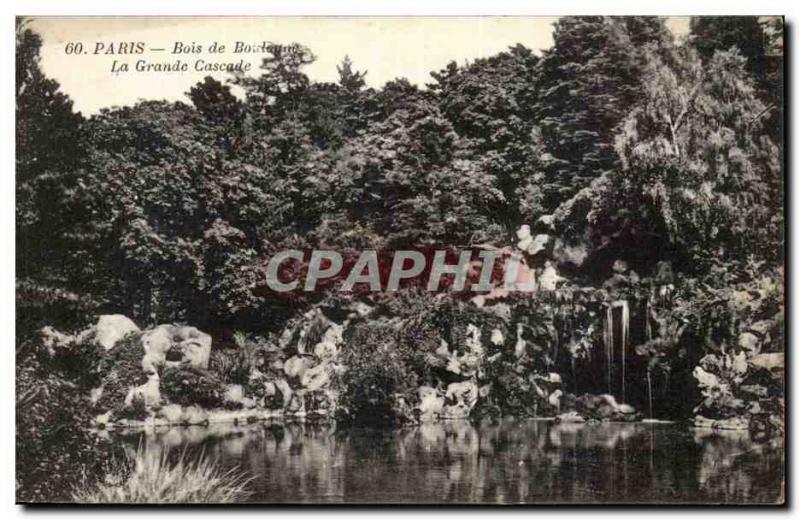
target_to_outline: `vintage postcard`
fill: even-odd
[[[346,17],[18,17],[16,23],[16,498],[19,503],[136,504],[659,504],[785,504],[784,21],[782,16]]]

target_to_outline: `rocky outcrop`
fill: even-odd
[[[147,357],[143,361],[143,366],[166,367],[186,365],[198,368],[208,369],[212,341],[211,336],[198,330],[194,327],[171,325],[161,325],[143,332],[141,340]]]
[[[588,420],[622,422],[640,421],[641,417],[632,406],[622,403],[618,403],[613,396],[606,394],[599,395],[585,394],[575,398],[573,395],[570,399],[565,396],[564,401],[570,403],[563,408],[575,408],[558,415],[557,419],[562,422],[584,422]]]
[[[100,316],[95,326],[90,330],[94,337],[94,341],[101,346],[107,351],[114,347],[121,339],[130,334],[134,334],[140,332],[139,327],[130,319],[123,315],[117,314],[112,315],[104,315]],[[86,332],[81,334],[87,334]]]
[[[111,349],[120,341],[128,335],[139,333],[140,330],[133,321],[122,315],[115,314],[99,316],[97,323],[76,334],[66,334],[48,326],[43,328],[40,332],[40,337],[42,344],[47,350],[50,355],[54,355],[57,349],[71,349],[78,345],[96,345],[107,351]]]
[[[406,322],[375,315],[363,305],[348,312],[337,311],[335,320],[318,307],[295,320],[275,340],[237,340],[236,346],[214,347],[210,335],[193,327],[165,324],[141,330],[119,316],[103,317],[87,332],[72,337],[51,329],[43,331],[42,340],[48,351],[68,352],[80,336],[98,347],[100,382],[90,391],[98,423],[107,427],[176,424],[204,424],[228,420],[249,421],[278,417],[331,417],[360,397],[350,389],[346,406],[339,401],[348,367],[343,365],[342,352],[347,352],[344,339],[353,319],[360,323],[386,320],[386,333],[403,332]],[[564,412],[563,420],[589,419],[630,421],[637,417],[632,409],[608,396],[565,396],[560,375],[537,366],[536,340],[517,331],[515,336],[504,323],[512,317],[507,305],[494,303],[481,312],[495,317],[455,322],[447,335],[437,333],[438,348],[430,346],[423,356],[430,375],[408,388],[406,375],[397,380],[385,396],[393,414],[405,421],[465,420],[472,417],[481,402],[490,402],[502,414],[553,416]],[[371,382],[370,349],[366,349],[358,370]],[[394,346],[383,355],[387,364],[395,363]],[[106,346],[115,337],[119,337],[108,350],[97,339],[100,330]],[[512,409],[502,404],[506,399],[515,399]]]

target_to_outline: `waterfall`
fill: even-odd
[[[622,310],[621,321],[621,346],[622,352],[621,356],[622,360],[622,399],[623,403],[626,402],[626,353],[628,345],[629,327],[630,316],[628,302],[624,300],[621,303]]]
[[[606,316],[606,321],[604,329],[604,339],[607,369],[608,394],[612,394],[613,370],[613,347],[614,343],[613,320],[613,306],[608,304]]]
[[[652,420],[653,418],[653,410],[652,389],[651,370],[648,365],[647,374],[648,393],[649,411],[649,415]]]
[[[627,300],[619,300],[609,304],[607,308],[604,335],[604,339],[608,371],[607,375],[608,381],[608,393],[613,395],[613,379],[614,373],[613,369],[615,340],[614,331],[614,309],[618,308],[621,310],[620,321],[621,377],[621,387],[622,401],[625,402],[626,396],[626,352],[628,347],[630,318],[629,306]]]
[[[651,288],[651,293],[645,303],[645,329],[648,342],[652,341],[652,328],[650,320],[651,316],[651,301],[653,298],[653,292]],[[648,397],[649,411],[649,415],[652,420],[654,418],[653,413],[652,382],[651,371],[652,373],[651,360],[648,360],[647,371]]]

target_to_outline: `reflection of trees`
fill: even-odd
[[[255,500],[267,502],[319,502],[330,501],[486,503],[551,502],[633,502],[776,501],[782,476],[780,446],[765,445],[754,447],[746,435],[693,433],[678,425],[650,424],[555,424],[542,421],[505,422],[476,426],[454,421],[396,430],[358,430],[338,431],[327,425],[302,424],[193,427],[174,429],[146,436],[147,445],[185,446],[187,450],[201,450],[231,466],[235,465],[255,476]]]

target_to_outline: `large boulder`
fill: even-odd
[[[171,325],[160,325],[147,331],[142,334],[142,342],[147,358],[143,362],[143,366],[190,366],[196,368],[208,369],[212,341],[210,336],[194,327]]]
[[[754,367],[761,368],[770,371],[777,369],[781,371],[784,369],[784,353],[766,353],[764,354],[758,354],[751,357],[750,362]]]
[[[445,405],[442,412],[443,417],[453,419],[466,419],[478,401],[479,391],[477,384],[473,381],[463,381],[448,385],[445,397]]]
[[[422,386],[418,389],[419,399],[419,403],[418,407],[420,420],[424,422],[436,421],[442,414],[445,402],[444,398],[437,389],[429,386]]]
[[[576,399],[575,406],[577,412],[585,418],[603,421],[626,422],[639,420],[640,416],[631,405],[622,403],[618,403],[613,396],[606,394],[599,395],[585,394]]]
[[[107,351],[111,350],[115,345],[128,335],[139,333],[140,329],[133,321],[121,314],[99,316],[97,323],[74,335],[63,333],[49,326],[42,328],[40,332],[40,342],[47,351],[51,357],[60,349],[70,349],[78,345],[96,345]]]
[[[111,315],[104,315],[100,316],[97,323],[94,327],[94,336],[95,342],[101,346],[107,351],[116,345],[116,343],[129,334],[141,332],[139,328],[130,318],[120,314],[115,314]]]

